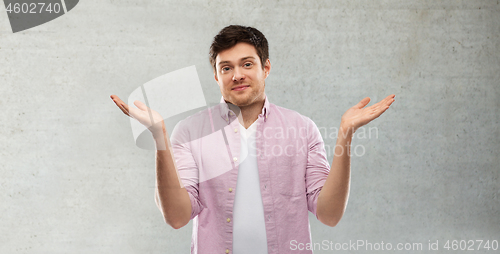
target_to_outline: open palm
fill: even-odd
[[[341,127],[345,130],[350,130],[354,133],[360,127],[365,125],[378,117],[388,109],[391,104],[395,101],[395,95],[393,94],[388,96],[379,102],[371,106],[364,108],[370,101],[369,97],[364,98],[357,104],[346,111],[343,115],[341,119]]]
[[[163,129],[163,119],[159,113],[149,108],[143,103],[137,100],[133,104],[138,108],[131,107],[124,103],[119,97],[115,95],[110,95],[111,98],[117,106],[121,109],[123,113],[137,120],[147,128],[153,133],[162,133]]]

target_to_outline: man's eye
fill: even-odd
[[[252,63],[245,63],[244,65],[245,67],[249,67],[252,66]]]
[[[223,66],[222,71],[226,72],[224,71],[228,71],[231,69],[228,67],[224,67]]]

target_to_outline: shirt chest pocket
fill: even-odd
[[[305,183],[305,171],[306,163],[301,160],[297,160],[297,158],[293,158],[285,156],[281,156],[273,158],[270,164],[270,171],[272,176],[273,184],[273,188],[277,190],[280,194],[287,196],[298,196],[306,194]]]

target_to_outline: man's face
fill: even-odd
[[[216,58],[216,69],[214,73],[215,79],[219,85],[222,95],[226,101],[231,103],[241,108],[254,105],[261,103],[265,100],[265,95],[264,91],[265,85],[265,80],[269,74],[271,66],[268,58],[263,69],[260,59],[254,46],[246,43],[241,42],[230,48],[219,53]]]

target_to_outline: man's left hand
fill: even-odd
[[[360,127],[365,125],[378,117],[388,109],[391,104],[395,101],[395,95],[393,94],[388,96],[384,99],[377,103],[371,106],[364,108],[370,101],[369,97],[364,98],[357,104],[346,111],[343,115],[341,119],[341,130],[353,133]]]

